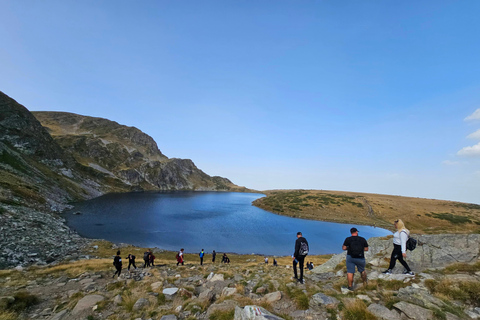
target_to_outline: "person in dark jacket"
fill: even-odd
[[[143,268],[150,267],[150,254],[151,254],[150,250],[147,250],[144,254],[143,258],[144,260],[144,264]]]
[[[216,255],[215,249],[214,251],[213,249],[212,256],[212,263],[215,263]]]
[[[297,232],[297,239],[295,243],[295,250],[292,258],[293,258],[294,279],[297,279],[300,283],[304,284],[303,278],[304,260],[309,251],[308,241],[304,238],[301,232]],[[298,278],[297,271],[297,264],[299,264],[300,274],[300,278]]]
[[[149,259],[151,267],[155,266],[154,265],[154,263],[155,257],[151,251],[150,250],[150,254]]]
[[[137,268],[135,264],[135,261],[136,257],[134,255],[130,254],[129,254],[127,258],[129,263],[128,266],[128,271],[130,271],[130,266],[133,265],[134,269],[137,270]]]
[[[120,276],[122,268],[122,260],[120,256],[120,251],[117,251],[117,255],[114,258],[113,265],[115,266],[116,270],[115,274],[111,277],[114,278],[117,274],[118,272],[118,277]]]

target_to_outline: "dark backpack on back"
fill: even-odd
[[[351,240],[349,246],[349,255],[353,258],[360,258],[364,257],[364,244],[362,240],[361,242],[361,239],[357,237],[351,237]]]
[[[150,253],[149,252],[145,252],[144,254],[144,258],[143,256],[144,260],[148,260],[149,258]]]
[[[301,256],[305,256],[308,255],[309,251],[309,247],[307,242],[306,241],[302,241],[300,245],[299,251],[299,255]]]
[[[417,244],[417,240],[413,238],[409,237],[409,238],[406,243],[406,249],[412,251],[415,249]]]

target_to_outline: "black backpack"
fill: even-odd
[[[309,247],[307,242],[306,241],[302,241],[300,245],[299,251],[299,255],[301,256],[305,256],[308,255],[309,251]]]
[[[417,244],[417,240],[413,238],[409,237],[409,238],[406,243],[406,249],[412,251],[415,249]]]
[[[409,238],[408,239],[406,242],[406,249],[410,251],[412,251],[416,248],[417,244],[417,240],[409,236],[407,232],[403,231],[401,232],[405,232]]]
[[[364,257],[364,244],[359,237],[351,237],[351,240],[349,246],[349,255],[353,258],[360,258]]]
[[[149,258],[150,253],[149,252],[145,252],[144,254],[144,258],[143,256],[144,260],[148,260]]]

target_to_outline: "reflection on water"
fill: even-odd
[[[245,253],[243,254],[257,253],[273,255],[292,255],[297,232],[301,231],[309,242],[311,254],[339,253],[344,239],[348,236],[351,227],[356,226],[360,231],[360,235],[367,238],[392,234],[388,231],[380,228],[332,223],[292,218],[273,214],[253,206],[250,202],[264,195],[247,193],[213,192],[167,192],[165,193],[141,193],[111,194],[77,204],[73,209],[65,213],[68,224],[82,235],[91,238],[101,238],[117,243],[121,242],[147,247],[157,247],[169,250],[177,250],[183,246],[187,252],[198,252],[203,248],[207,251]],[[83,214],[77,215],[72,214],[78,211]]]

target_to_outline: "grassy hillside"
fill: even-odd
[[[400,217],[412,232],[433,234],[440,233],[480,233],[480,205],[457,202],[386,195],[335,191],[315,190],[271,190],[263,192],[268,196],[253,202],[258,207],[279,214],[300,218],[345,223],[355,223],[375,226],[392,229],[392,222]]]

